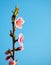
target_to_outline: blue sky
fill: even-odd
[[[19,5],[18,6],[20,10],[19,9],[19,13],[18,17],[24,17],[22,18],[26,21],[25,22],[23,26],[22,30],[16,29],[16,32],[15,33],[17,38],[19,33],[23,33],[24,35],[24,49],[25,47],[24,51],[21,52],[21,51],[15,53],[15,59],[18,59],[19,63],[18,61],[18,65],[51,65],[51,0],[1,0],[0,3],[0,65],[8,65],[8,62],[10,62],[5,60],[6,56],[5,54],[4,54],[6,50],[10,48],[11,50],[12,46],[12,40],[9,35],[10,30],[12,29],[11,22],[12,10],[14,10],[15,6],[15,5]],[[16,46],[17,48],[17,43]]]

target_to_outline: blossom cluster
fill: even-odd
[[[18,39],[15,39],[15,36],[13,32],[14,31],[10,31],[10,35],[12,38],[13,40],[14,38],[14,45],[16,41],[17,43],[18,41],[19,47],[15,48],[11,50],[10,49],[5,52],[6,55],[8,55],[6,58],[6,60],[11,60],[10,59],[11,57],[13,59],[13,52],[16,51],[20,51],[24,50],[24,44],[23,46],[24,40],[24,36],[21,32],[18,36]],[[22,27],[24,23],[24,21],[22,17],[18,17],[16,21],[15,18],[17,14],[18,16],[19,9],[20,8],[15,8],[15,10],[13,12],[12,21],[13,29],[15,32],[15,28],[22,29]],[[9,65],[16,65],[16,61],[14,60],[13,60],[9,61]],[[15,27],[14,25],[15,23]]]

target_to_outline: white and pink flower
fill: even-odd
[[[18,39],[18,41],[21,47],[23,47],[24,37],[22,33],[20,33]]]
[[[17,28],[22,29],[22,25],[24,24],[24,21],[22,17],[19,17],[16,21],[15,19],[15,24]]]
[[[16,61],[12,60],[10,62],[9,60],[9,65],[16,65]]]

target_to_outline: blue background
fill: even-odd
[[[15,6],[15,5],[19,5],[18,6],[20,10],[19,9],[19,13],[18,17],[24,17],[22,18],[26,21],[25,22],[22,29],[20,30],[21,29],[16,29],[16,33],[15,31],[16,37],[18,37],[19,33],[23,33],[25,38],[23,39],[25,39],[24,42],[24,49],[25,47],[24,51],[21,52],[21,51],[15,53],[15,59],[18,59],[18,65],[51,65],[51,0],[1,0],[0,3],[0,65],[8,65],[8,62],[10,62],[5,60],[6,56],[4,53],[6,53],[4,52],[10,48],[11,50],[12,48],[12,40],[10,36],[9,35],[10,30],[12,29],[11,22],[12,10],[14,10]],[[18,46],[17,42],[16,44],[16,48]]]

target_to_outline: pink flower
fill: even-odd
[[[20,29],[22,29],[22,25],[24,24],[24,21],[22,17],[19,17],[15,22],[16,27]]]
[[[16,62],[14,60],[10,60],[12,61],[9,61],[9,65],[16,65]]]
[[[23,47],[23,45],[24,37],[22,33],[20,33],[19,36],[18,41],[21,47]]]

